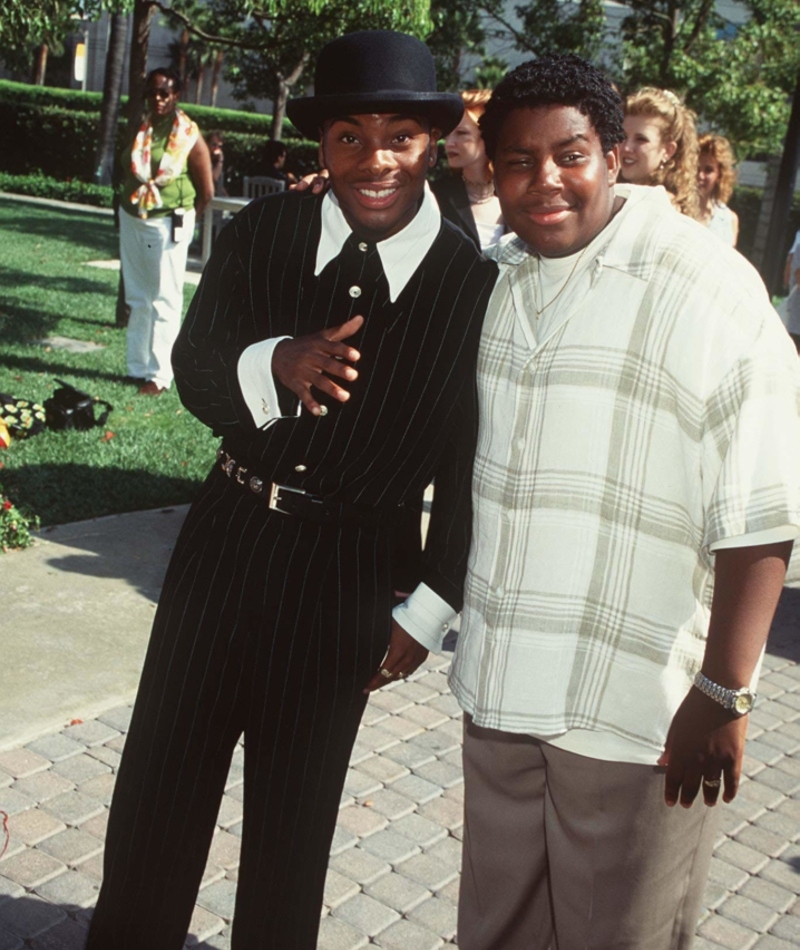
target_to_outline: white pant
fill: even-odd
[[[183,286],[189,245],[194,231],[195,211],[185,212],[184,235],[178,243],[172,240],[171,215],[143,219],[120,212],[120,253],[126,303],[130,309],[127,337],[127,368],[130,376],[156,382],[161,387],[168,388],[172,381],[171,351],[180,328],[183,303]]]

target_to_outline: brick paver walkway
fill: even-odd
[[[393,950],[429,950],[454,945],[462,815],[461,713],[446,684],[449,654],[431,658],[411,680],[379,692],[372,697],[352,759],[329,868],[319,950],[350,950],[371,945]],[[86,927],[99,886],[106,815],[131,709],[125,705],[92,720],[73,725],[0,756],[0,807],[9,813],[10,844],[0,864],[0,950],[82,950]],[[800,945],[800,596],[800,589],[786,589],[775,624],[761,680],[759,705],[751,718],[745,781],[736,802],[725,808],[695,949],[784,950]],[[229,927],[234,901],[241,818],[243,749],[237,749],[187,946],[224,950],[230,946]]]

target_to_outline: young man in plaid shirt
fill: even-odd
[[[660,950],[691,946],[715,834],[715,803],[735,797],[759,664],[799,521],[800,434],[797,357],[757,275],[744,259],[673,208],[664,189],[616,185],[623,120],[618,97],[600,71],[574,56],[552,56],[521,65],[497,89],[480,123],[505,219],[513,230],[495,249],[501,273],[484,324],[478,374],[481,423],[473,486],[475,517],[464,617],[450,684],[465,709],[466,823],[459,928],[461,950],[577,950],[585,947]]]

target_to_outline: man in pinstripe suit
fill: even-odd
[[[454,227],[443,221],[425,182],[439,136],[458,124],[460,97],[437,94],[432,57],[423,43],[401,34],[377,31],[346,35],[325,47],[316,66],[315,96],[290,103],[289,116],[306,135],[318,135],[333,189],[327,196],[284,194],[253,202],[221,233],[173,354],[177,386],[185,405],[223,439],[218,460],[186,520],[165,581],[110,814],[103,887],[89,937],[90,950],[179,950],[186,936],[234,746],[245,733],[244,823],[232,946],[237,950],[312,950],[316,945],[327,859],[349,758],[368,691],[412,671],[441,640],[460,603],[470,534],[470,477],[476,430],[475,363],[481,322],[497,272]],[[392,554],[399,535],[434,476],[437,490],[424,553],[415,566],[418,587],[392,615]]]

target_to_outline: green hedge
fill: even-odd
[[[0,101],[35,107],[52,106],[64,110],[100,114],[102,93],[37,86],[0,79]],[[233,132],[256,134],[270,137],[271,116],[236,110],[182,103],[182,108],[205,130],[220,128]],[[300,139],[298,132],[288,120],[284,120],[284,139]],[[126,103],[128,97],[123,97],[121,102]]]
[[[99,120],[100,94],[47,88],[0,81],[0,127],[15,130],[7,148],[0,152],[0,171],[15,175],[41,175],[63,181],[73,179],[89,183],[95,180],[94,158]],[[188,106],[186,110],[199,124],[205,134],[214,129],[221,131],[225,141],[226,185],[230,194],[242,194],[242,176],[264,174],[261,151],[269,136],[270,117],[199,106]],[[317,168],[317,145],[298,138],[286,139],[289,152],[288,170],[300,175]],[[122,149],[124,142],[124,124],[120,121],[117,148]]]
[[[0,171],[20,175],[39,171],[60,179],[79,178],[91,182],[94,176],[94,156],[97,138],[98,117],[96,113],[63,109],[58,106],[19,104],[0,99],[0,127],[16,130],[9,138],[8,146],[0,152]]]
[[[64,181],[38,173],[23,175],[16,175],[0,172],[0,191],[11,193],[91,205],[108,208],[112,207],[113,192],[110,187],[92,184],[77,180]]]

